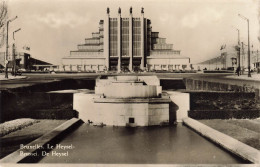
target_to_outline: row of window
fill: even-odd
[[[99,37],[100,36],[99,32],[94,32],[96,33],[92,33],[92,37],[95,38]]]
[[[152,32],[151,36],[154,38],[158,38],[159,36],[159,32]]]
[[[117,18],[109,18],[110,21],[117,21]]]
[[[133,21],[133,27],[141,27],[141,21]]]
[[[117,34],[117,28],[113,27],[110,27],[109,31],[111,32],[109,33],[110,35],[113,34]]]
[[[118,24],[117,21],[110,21],[110,27],[117,27]]]
[[[156,43],[159,44],[165,44],[166,43],[166,39],[164,38],[156,38]]]
[[[129,36],[122,36],[122,56],[129,56]]]
[[[181,51],[158,51],[154,52],[150,52],[150,55],[156,56],[157,55],[169,55],[178,54],[179,56],[180,52]]]
[[[99,44],[100,42],[100,40],[98,39],[86,39],[85,42],[85,44]]]
[[[129,42],[129,35],[125,34],[127,35],[122,35],[122,42],[127,41],[125,42]]]
[[[170,44],[154,44],[154,49],[172,49],[172,46],[174,45]]]
[[[122,21],[122,27],[129,27],[129,21]]]
[[[113,41],[111,42],[116,41],[117,41],[117,35],[110,35],[109,39],[110,37],[110,41]]]
[[[133,38],[133,42],[136,41],[141,41],[141,35],[135,35],[134,33]]]
[[[129,50],[122,50],[122,56],[129,56]]]
[[[116,56],[117,54],[117,49],[118,45],[117,44],[117,40],[116,36],[111,36],[110,39],[111,37],[109,48],[109,52],[111,56]]]
[[[122,35],[126,34],[129,35],[129,28],[122,28],[122,29],[121,33],[122,31]]]
[[[73,56],[80,56],[91,55],[98,56],[103,55],[103,52],[70,52],[70,55]]]
[[[163,70],[161,69],[166,70],[164,69],[169,70],[174,70],[182,68],[183,69],[187,68],[187,65],[183,64],[185,65],[176,64],[168,65],[162,64],[164,65],[158,64],[153,64],[155,65],[151,64],[147,64],[149,70],[155,69],[156,70]]]
[[[140,18],[133,18],[133,20],[136,20],[140,21]],[[109,19],[115,21],[113,20],[117,20],[117,18],[109,18]],[[123,20],[129,20],[129,18],[120,18]]]
[[[133,28],[133,34],[141,34],[141,28]]]
[[[78,48],[80,50],[98,50],[103,49],[103,45],[79,45]]]
[[[133,56],[140,56],[141,54],[141,49],[139,49],[135,48],[134,50],[133,48]]]

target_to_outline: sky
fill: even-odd
[[[133,6],[133,17],[139,17],[141,12],[141,8],[144,7],[144,16],[152,21],[152,30],[160,33],[160,37],[165,37],[168,43],[173,44],[174,49],[181,50],[181,55],[186,56],[191,58],[191,63],[195,64],[200,62],[220,55],[220,48],[222,44],[233,45],[237,43],[238,37],[235,27],[240,29],[240,40],[247,44],[247,22],[238,16],[238,12],[250,20],[250,44],[256,49],[260,49],[260,0],[7,0],[9,11],[9,19],[18,16],[16,20],[10,23],[10,27],[9,31],[12,37],[12,32],[19,28],[22,30],[15,34],[15,42],[20,50],[25,45],[31,48],[30,52],[32,57],[46,61],[55,64],[61,64],[62,57],[68,56],[71,50],[76,50],[78,44],[83,44],[85,38],[91,37],[91,33],[98,31],[99,20],[106,18],[106,8],[110,7],[110,17],[116,17],[118,9],[121,6],[122,17],[129,17],[129,8]],[[13,40],[9,39],[11,44]]]

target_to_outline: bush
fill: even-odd
[[[35,123],[39,122],[39,120],[36,120],[28,118],[21,118],[23,119],[18,119],[10,121],[0,124],[0,135],[1,137],[10,133],[21,129],[31,125]]]
[[[229,119],[233,118],[240,119],[254,119],[260,117],[260,110],[192,110],[188,111],[188,116],[195,119]]]

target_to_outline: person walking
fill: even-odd
[[[239,77],[240,74],[240,67],[237,67],[236,72]]]

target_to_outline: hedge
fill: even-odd
[[[188,116],[195,119],[229,119],[233,118],[240,119],[252,119],[259,118],[260,116],[260,110],[237,110],[231,109],[233,110],[192,110],[188,111]]]

